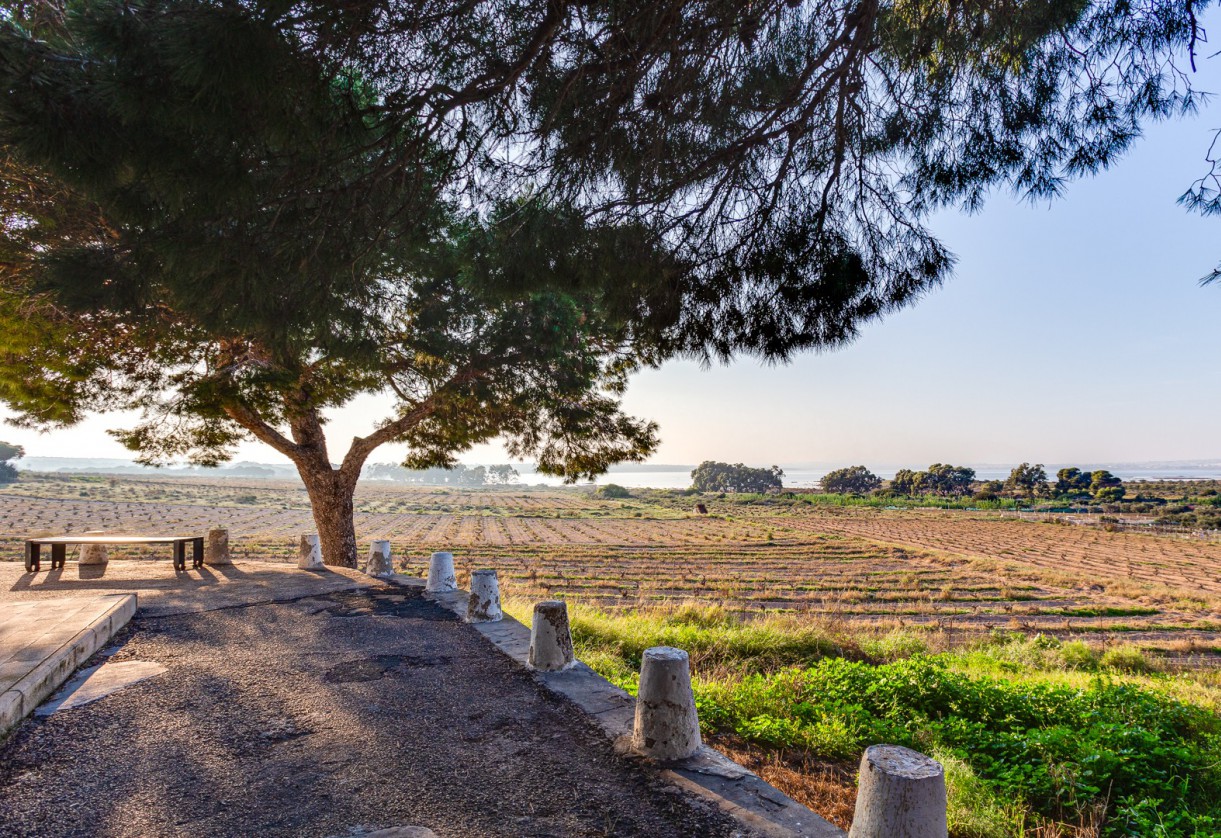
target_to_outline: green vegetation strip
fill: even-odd
[[[906,745],[933,755],[945,764],[950,794],[951,834],[956,837],[1091,834],[1112,836],[1214,836],[1221,833],[1221,683],[1213,673],[1173,674],[1156,672],[1157,664],[1132,646],[1099,651],[1083,643],[1000,634],[966,647],[931,654],[926,636],[900,632],[843,635],[840,630],[790,616],[745,620],[712,606],[611,614],[573,605],[572,620],[578,655],[607,678],[633,692],[642,652],[652,645],[674,645],[691,653],[701,722],[707,733],[732,732],[753,743],[853,763],[867,745],[883,742]],[[523,617],[529,616],[525,601],[510,606]]]

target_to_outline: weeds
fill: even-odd
[[[729,753],[749,755],[781,789],[816,802],[840,787],[803,774],[799,766],[839,765],[838,772],[852,771],[863,747],[880,742],[905,745],[935,756],[946,767],[951,835],[957,838],[1008,838],[1012,836],[1203,836],[1221,833],[1221,681],[1204,674],[1180,675],[1158,672],[1159,662],[1134,647],[1097,648],[1081,642],[997,632],[953,646],[945,633],[907,630],[873,631],[846,623],[791,615],[744,619],[718,606],[683,605],[614,614],[570,604],[576,647],[580,658],[626,689],[634,690],[642,650],[653,645],[675,645],[690,651],[701,723],[711,742],[732,742]],[[525,600],[509,603],[509,611],[527,613]],[[837,809],[845,806],[842,787]]]

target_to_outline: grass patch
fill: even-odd
[[[952,648],[941,633],[871,630],[793,615],[745,619],[715,607],[683,606],[615,614],[570,604],[577,655],[611,680],[634,692],[641,654],[651,645],[674,645],[691,653],[700,721],[711,741],[727,736],[752,748],[836,763],[851,771],[865,746],[882,742],[905,745],[935,756],[946,766],[952,836],[956,838],[1064,834],[1202,836],[1221,832],[1221,680],[1158,672],[1158,660],[1133,647],[1096,648],[1085,643],[997,632]],[[528,603],[509,602],[509,611],[528,617]],[[787,789],[783,770],[773,781]]]

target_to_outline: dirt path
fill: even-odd
[[[477,633],[409,589],[333,593],[289,602],[133,621],[130,638],[110,660],[156,661],[169,671],[88,705],[24,724],[0,749],[0,835],[195,836],[259,835],[348,836],[369,829],[411,824],[427,826],[441,836],[729,836],[739,827],[725,817],[690,803],[655,780],[648,769],[620,759],[590,724],[540,687],[529,674],[492,650]]]

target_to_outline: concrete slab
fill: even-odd
[[[86,660],[114,636],[135,614],[138,599],[132,594],[98,595],[8,603],[0,612],[0,737],[4,736],[55,690]]]
[[[123,688],[163,673],[168,669],[160,663],[145,661],[107,662],[82,670],[64,685],[57,695],[36,709],[34,715],[39,718],[49,716],[60,710],[66,710],[92,703]]]
[[[8,610],[11,604],[69,598],[92,597],[106,593],[138,593],[141,616],[162,616],[209,611],[262,603],[287,601],[339,591],[384,587],[384,583],[355,569],[327,567],[321,570],[300,570],[288,563],[239,561],[230,565],[210,566],[174,572],[170,563],[150,560],[111,560],[105,565],[82,565],[70,563],[60,570],[26,573],[22,562],[0,561],[0,607]]]

